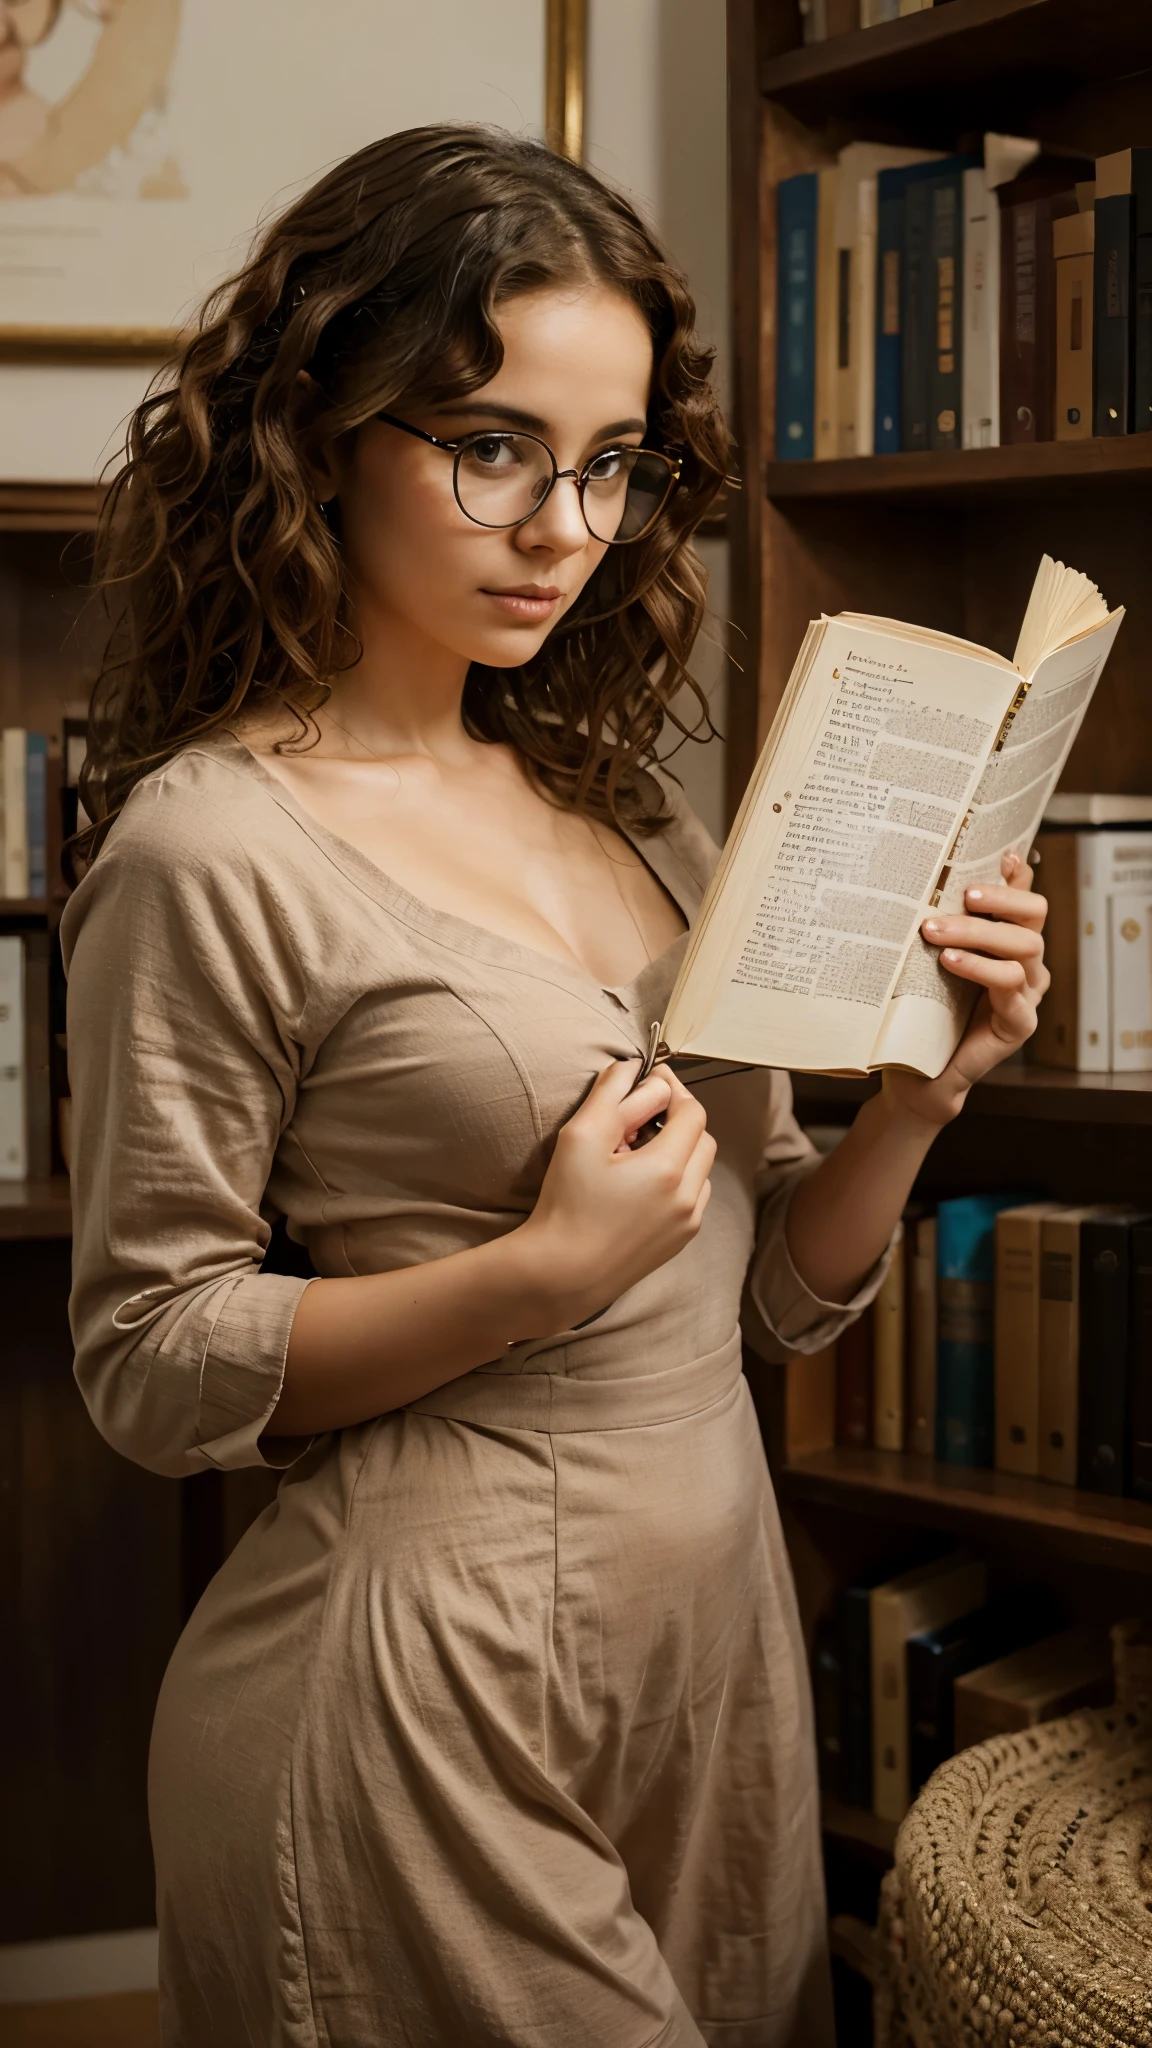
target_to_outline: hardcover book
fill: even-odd
[[[1052,440],[1055,426],[1055,259],[1053,251],[1053,221],[1078,211],[1075,190],[1046,191],[1047,180],[1030,181],[1021,180],[1001,190],[1001,329],[1000,374],[1001,439],[1007,444]]]
[[[1046,955],[1053,982],[1039,1010],[1036,1034],[1028,1041],[1027,1057],[1036,1063],[1084,1072],[1107,1072],[1112,1056],[1112,1010],[1109,947],[1111,897],[1152,890],[1152,830],[1044,830],[1038,835],[1039,884],[1050,906],[1046,926]],[[1049,805],[1050,816],[1060,799]]]
[[[954,1687],[958,1678],[1032,1642],[1055,1624],[1043,1595],[1033,1591],[1026,1600],[1004,1598],[909,1639],[907,1650],[908,1676],[910,1787],[913,1798],[940,1764],[955,1754]]]
[[[1040,1361],[1038,1399],[1038,1462],[1040,1475],[1047,1480],[1071,1486],[1076,1485],[1079,1399],[1078,1392],[1080,1325],[1080,1231],[1082,1222],[1097,1212],[1090,1208],[1069,1208],[1045,1218],[1041,1224],[1041,1265],[1039,1315]]]
[[[818,183],[816,173],[805,173],[783,181],[778,189],[778,312],[776,450],[778,459],[812,459],[815,452],[816,254],[817,233]]]
[[[1080,1628],[1066,1631],[958,1677],[954,1686],[955,1743],[958,1751],[1002,1733],[1011,1733],[1087,1705],[1106,1704],[1112,1695],[1111,1646],[1106,1632]]]
[[[1039,1476],[1040,1307],[1043,1222],[1061,1206],[1049,1201],[1000,1210],[995,1221],[995,1329],[994,1344],[995,1466],[999,1470],[1026,1476]]]
[[[982,448],[1000,445],[999,343],[1000,335],[1000,243],[999,198],[980,166],[963,170],[963,277],[961,298],[963,333],[961,373],[962,387],[962,439],[964,448]]]
[[[960,908],[969,885],[1000,880],[1002,853],[1029,847],[1120,624],[1088,579],[1044,558],[1012,662],[975,644],[899,622],[846,613],[810,625],[778,713],[691,933],[665,1017],[653,1030],[667,1052],[802,1070],[866,1073],[889,1064],[936,1076],[950,1058],[969,1018],[975,991],[947,974],[919,931],[932,907]]]
[[[1136,1499],[1152,1503],[1152,1222],[1134,1225],[1130,1243],[1131,1271],[1130,1381],[1131,1491]]]
[[[1079,212],[1053,222],[1053,235],[1056,278],[1055,439],[1074,440],[1090,438],[1093,432],[1093,278],[1095,213]]]
[[[1077,1484],[1082,1488],[1115,1497],[1130,1492],[1131,1474],[1129,1426],[1131,1355],[1130,1249],[1132,1226],[1150,1220],[1139,1211],[1118,1207],[1098,1210],[1082,1221],[1080,1232],[1080,1325],[1078,1405],[1079,1411]]]
[[[876,1449],[901,1451],[904,1447],[905,1292],[905,1237],[902,1228],[897,1234],[889,1267],[873,1305],[873,1442]]]
[[[908,1264],[908,1342],[907,1449],[921,1456],[934,1457],[937,1362],[937,1226],[935,1214],[917,1218],[912,1226],[912,1244]]]
[[[957,1553],[916,1568],[872,1590],[870,1598],[873,1783],[873,1810],[881,1818],[900,1822],[910,1802],[909,1724],[906,1645],[910,1637],[983,1606],[986,1595],[986,1575],[983,1563]]]
[[[996,1215],[1003,1209],[1020,1205],[1020,1195],[1002,1193],[959,1197],[940,1203],[937,1211],[938,1359],[936,1418],[936,1456],[944,1462],[964,1466],[987,1466],[992,1464],[994,1433],[994,1299]]]
[[[1135,426],[1137,264],[1140,240],[1152,233],[1152,148],[1129,148],[1097,159],[1095,202],[1094,326],[1095,376],[1094,432],[1101,437],[1129,434]]]

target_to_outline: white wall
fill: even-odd
[[[729,391],[726,48],[724,0],[590,0],[585,139],[585,159],[599,174],[626,191],[657,230],[689,278],[696,299],[700,332],[717,350],[717,384],[726,405]],[[694,655],[693,670],[708,693],[715,724],[724,731],[727,696],[726,625],[728,601],[728,552],[723,541],[707,540],[698,544],[710,578],[710,615]],[[721,742],[683,745],[672,764],[692,803],[717,841],[724,837],[724,749]],[[681,709],[690,718],[690,699]]]

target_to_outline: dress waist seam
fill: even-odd
[[[523,1429],[548,1433],[592,1432],[643,1427],[685,1419],[714,1405],[729,1395],[741,1376],[742,1348],[738,1330],[719,1350],[656,1372],[615,1379],[583,1379],[577,1376],[531,1372],[512,1374],[480,1369],[458,1378],[408,1406],[409,1412],[497,1428]]]

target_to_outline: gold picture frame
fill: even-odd
[[[587,0],[546,0],[546,64],[545,131],[551,149],[577,163],[583,161],[587,35]]]

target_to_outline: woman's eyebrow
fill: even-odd
[[[512,427],[543,435],[549,431],[549,423],[540,417],[517,408],[492,402],[463,399],[434,408],[437,418],[482,416],[500,421]],[[642,418],[632,418],[611,423],[598,430],[589,440],[608,440],[627,434],[644,432],[647,422]]]

